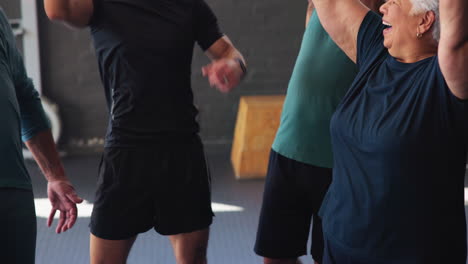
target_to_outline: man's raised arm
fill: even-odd
[[[86,27],[89,23],[92,17],[94,9],[94,5],[93,0],[44,0],[44,5],[46,13],[49,19],[53,21],[59,21],[71,26],[81,28]]]

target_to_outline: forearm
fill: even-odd
[[[31,152],[35,160],[39,166],[45,177],[48,181],[68,180],[65,175],[63,166],[60,160],[59,155],[57,150],[50,130],[48,130],[39,133],[33,137],[29,140],[25,142],[26,145]]]
[[[230,47],[226,49],[226,50],[221,56],[219,59],[236,59],[241,60],[246,66],[246,62],[243,56],[235,47],[231,46]]]
[[[246,66],[246,62],[243,56],[234,46],[227,36],[224,36],[219,40],[215,42],[212,47],[209,48],[206,53],[209,58],[213,61],[215,61],[223,59],[237,59],[241,60]]]
[[[467,49],[468,35],[468,1],[464,0],[440,0],[440,15],[441,33],[440,44],[446,48],[456,50],[463,49]]]

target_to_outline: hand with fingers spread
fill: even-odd
[[[245,69],[242,68],[243,62],[239,59],[220,59],[202,68],[203,76],[207,77],[211,86],[216,88],[222,92],[226,93],[231,91],[235,87],[239,84],[245,74]]]
[[[56,228],[56,233],[64,232],[73,227],[74,223],[76,222],[77,216],[77,208],[76,204],[82,203],[83,199],[78,197],[73,187],[69,181],[63,180],[59,180],[57,181],[50,181],[48,184],[48,197],[51,203],[52,207],[48,220],[47,224],[49,228],[52,224],[56,211],[60,211],[60,215],[58,224]]]

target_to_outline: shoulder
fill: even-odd
[[[14,42],[14,37],[11,28],[10,23],[6,15],[3,10],[3,9],[0,8],[0,38],[1,44],[5,46],[15,46],[11,44]]]
[[[6,15],[3,9],[3,8],[0,7],[0,23],[4,24],[4,22],[6,22],[8,20]]]

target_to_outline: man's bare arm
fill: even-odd
[[[60,211],[60,216],[56,231],[58,233],[64,232],[73,226],[77,218],[77,209],[76,204],[82,202],[82,198],[78,197],[73,187],[66,176],[62,163],[60,159],[53,140],[50,129],[46,131],[40,132],[27,141],[25,142],[48,182],[48,196],[52,206],[52,209],[47,224],[51,226],[56,211]]]
[[[50,130],[46,130],[48,131],[41,132],[36,135],[29,140],[25,142],[26,145],[33,155],[34,158],[41,169],[46,179],[49,181],[66,180],[64,169],[61,162],[52,137]]]
[[[244,58],[240,52],[236,49],[230,40],[227,36],[223,36],[223,37],[219,39],[206,50],[205,53],[212,61],[214,61],[222,59],[240,59],[245,63],[246,63]]]
[[[46,13],[49,19],[53,21],[59,21],[71,26],[81,28],[86,27],[89,23],[92,17],[94,9],[93,0],[44,0],[44,5]]]

